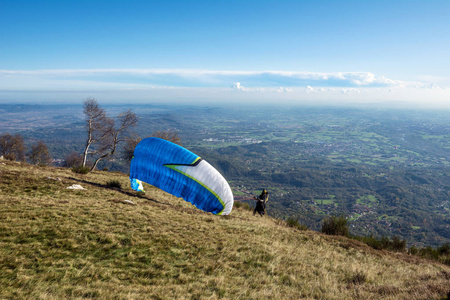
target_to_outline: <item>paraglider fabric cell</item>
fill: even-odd
[[[153,137],[144,139],[136,146],[130,168],[130,175],[131,187],[138,191],[143,191],[141,181],[145,182],[192,203],[201,210],[221,215],[226,215],[230,213],[232,209],[234,200],[230,186],[223,176],[213,167],[199,156],[184,148],[171,142],[158,138]]]

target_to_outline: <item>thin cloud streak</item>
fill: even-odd
[[[370,72],[333,72],[328,73],[275,71],[224,71],[202,70],[152,69],[80,69],[78,70],[0,70],[0,102],[19,101],[45,101],[78,102],[87,97],[95,97],[113,102],[130,101],[147,102],[151,101],[162,102],[205,102],[268,103],[309,104],[327,103],[331,104],[378,103],[386,102],[397,103],[405,103],[427,107],[450,107],[450,86],[440,86],[428,79],[421,82],[410,82],[390,79]]]
[[[324,86],[355,87],[366,86],[370,87],[399,86],[406,84],[400,81],[378,76],[370,72],[340,72],[328,73],[306,72],[272,71],[232,71],[198,70],[158,69],[81,69],[77,70],[0,70],[0,78],[10,82],[15,79],[21,82],[25,79],[33,83],[33,81],[40,82],[50,80],[57,84],[60,80],[89,81],[98,82],[131,83],[159,86],[190,87],[225,87],[236,82],[240,82],[249,87],[271,87],[286,86],[290,87],[303,86]],[[4,84],[0,84],[0,89],[4,89]]]

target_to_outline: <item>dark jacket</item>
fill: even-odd
[[[254,215],[257,211],[261,216],[265,214],[265,212],[266,202],[267,202],[269,197],[268,192],[267,193],[264,189],[260,196],[255,196],[256,204],[256,206],[253,213]]]

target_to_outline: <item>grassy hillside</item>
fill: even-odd
[[[129,188],[128,176],[121,173],[96,172],[85,175],[76,174],[66,169],[35,166],[0,160],[0,299],[63,299],[88,298],[111,299],[280,299],[443,299],[450,290],[450,267],[404,254],[376,251],[356,241],[340,237],[327,236],[311,231],[299,231],[286,226],[284,222],[268,217],[256,217],[248,210],[234,209],[230,216],[216,216],[199,210],[184,201],[148,186],[146,195],[139,195]],[[108,188],[107,181],[118,180],[123,188]],[[85,190],[66,189],[74,184],[80,184]],[[134,204],[129,204],[123,200],[131,200]]]

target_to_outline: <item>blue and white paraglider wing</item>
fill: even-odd
[[[157,187],[175,196],[180,197],[194,205],[201,210],[221,215],[226,215],[230,213],[232,209],[234,200],[230,186],[223,176],[213,167],[199,156],[184,148],[171,142],[161,139],[152,137],[144,139],[136,146],[130,168],[130,176],[131,186],[134,190],[143,191],[142,181]]]

